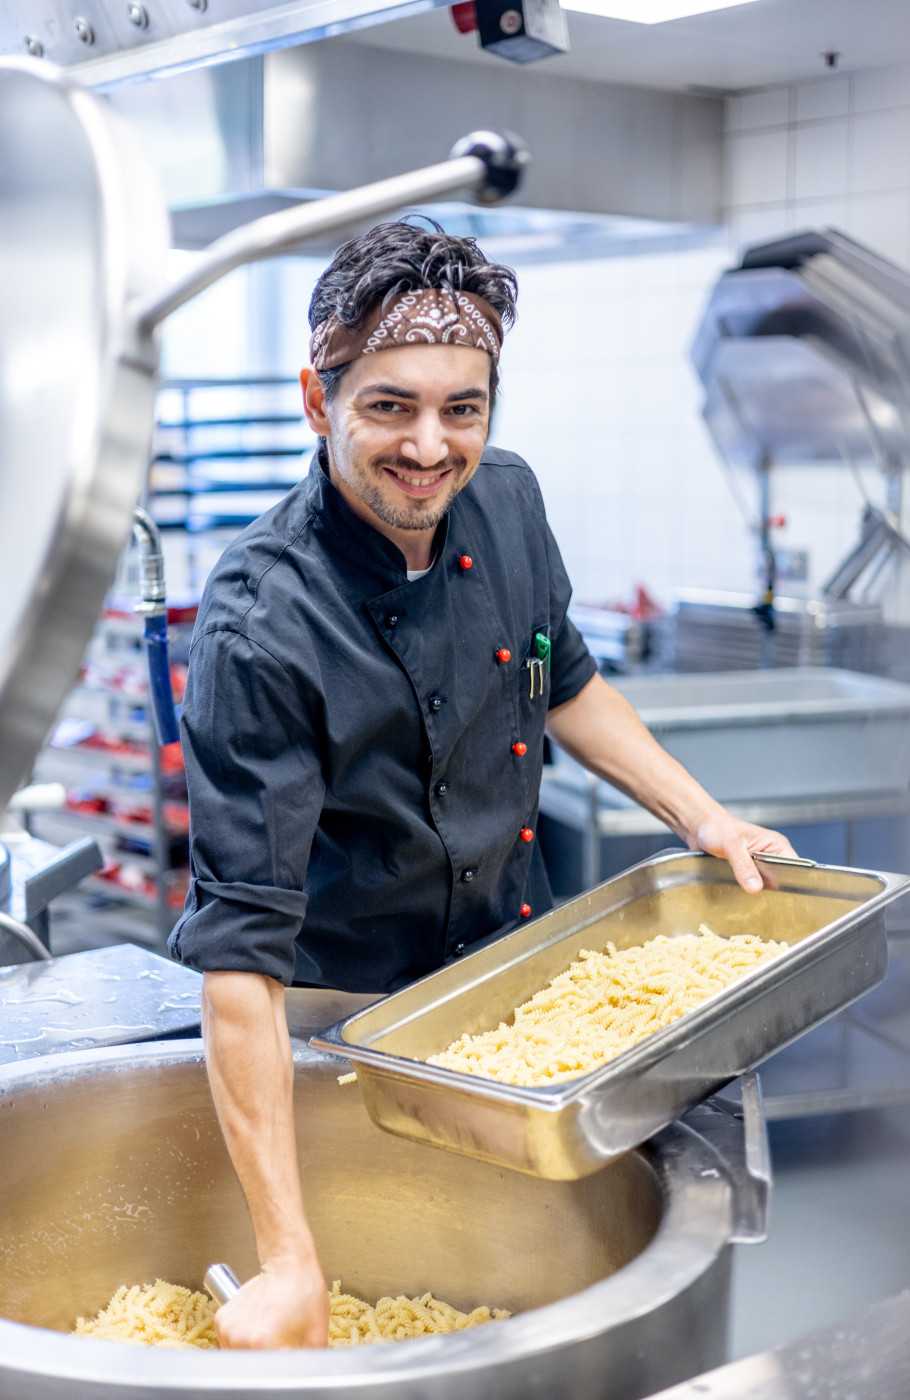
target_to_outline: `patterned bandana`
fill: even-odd
[[[346,364],[356,358],[397,346],[428,344],[450,344],[482,349],[498,362],[503,335],[500,317],[486,300],[471,293],[423,289],[401,294],[386,308],[382,302],[377,305],[360,328],[352,331],[334,316],[317,326],[310,339],[310,360],[314,369],[321,370]]]

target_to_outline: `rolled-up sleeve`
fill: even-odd
[[[185,911],[168,940],[173,958],[195,969],[255,972],[289,985],[295,969],[295,940],[303,924],[307,900],[303,886],[312,843],[326,793],[314,715],[318,708],[281,661],[248,637],[229,629],[210,630],[194,642],[182,718],[182,739],[190,806],[191,883]]]
[[[550,582],[550,601],[551,676],[548,708],[552,709],[575,697],[597,672],[597,666],[578,630],[567,615],[572,589],[555,539],[547,525],[547,545]]]

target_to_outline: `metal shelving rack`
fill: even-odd
[[[162,760],[148,709],[148,686],[141,636],[142,620],[128,615],[129,601],[109,606],[99,621],[86,656],[82,676],[65,701],[57,727],[36,762],[35,778],[64,784],[68,803],[62,810],[37,814],[31,823],[36,834],[50,841],[70,841],[78,832],[95,837],[105,857],[104,871],[88,878],[82,886],[94,920],[106,925],[109,911],[116,921],[122,918],[121,905],[135,913],[123,927],[130,937],[160,947],[171,928],[186,880],[186,831],[188,819],[182,770],[174,755]],[[170,631],[172,672],[178,681],[186,659],[192,628],[192,608],[172,614]]]
[[[158,410],[146,506],[167,535],[179,532],[185,544],[185,585],[198,594],[219,554],[240,530],[276,503],[306,472],[316,441],[302,417],[300,384],[296,379],[278,376],[253,376],[233,379],[191,378],[165,380],[159,393]],[[169,565],[175,552],[169,549]]]

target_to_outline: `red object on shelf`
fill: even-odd
[[[613,601],[606,604],[593,604],[593,606],[602,607],[609,611],[622,613],[642,622],[652,621],[663,616],[663,609],[651,595],[646,587],[640,584],[635,586],[635,598],[631,601]]]
[[[134,599],[111,599],[101,614],[102,618],[136,623],[137,635],[141,633],[143,625],[141,617],[134,611]],[[169,625],[187,624],[195,622],[198,611],[198,602],[194,601],[168,603],[166,616]]]
[[[162,803],[162,814],[165,824],[173,834],[189,834],[189,807],[184,803],[174,801]]]
[[[192,603],[190,604],[170,604],[167,609],[167,620],[169,625],[174,625],[195,622],[198,611],[198,604]]]
[[[149,758],[148,750],[140,743],[130,739],[116,738],[101,731],[96,730],[71,748],[95,750],[116,755],[127,755],[145,758]]]
[[[163,774],[172,774],[184,771],[184,761],[180,741],[164,746],[160,749],[160,758],[161,770]]]
[[[453,22],[459,33],[465,34],[478,31],[478,22],[474,0],[464,0],[451,6],[451,11]]]
[[[771,528],[785,528],[787,523],[786,515],[775,515],[767,517],[767,525]]]
[[[165,885],[165,902],[170,907],[181,908],[184,904],[189,886],[190,874],[188,867],[179,867],[166,872],[164,877]]]
[[[173,696],[175,703],[180,704],[184,697],[188,669],[185,663],[176,662],[170,664],[170,673]]]

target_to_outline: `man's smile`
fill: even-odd
[[[396,485],[408,495],[416,497],[432,495],[440,485],[452,472],[453,468],[446,468],[419,475],[406,472],[403,469],[384,465],[383,470],[392,477]]]

